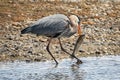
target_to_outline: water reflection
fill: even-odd
[[[85,72],[81,69],[80,70],[80,66],[76,65],[72,65],[71,68],[71,74],[73,77],[73,79],[71,80],[84,80],[84,76]]]
[[[42,80],[85,80],[83,78],[84,74],[83,70],[80,69],[78,65],[73,65],[75,66],[71,65],[71,68],[57,68],[61,70],[58,70],[56,69],[55,71],[51,71],[46,74],[42,77]]]
[[[70,65],[72,66],[66,66],[66,67],[62,65],[64,64],[61,64],[58,66],[54,68],[47,70],[49,71],[40,78],[42,80],[84,80],[83,76],[84,78],[84,71],[81,69],[80,69],[79,65],[77,65],[73,63],[73,64]],[[65,60],[65,62],[64,65],[66,62]]]
[[[113,57],[108,57],[86,58],[82,58],[83,62],[84,63],[80,65],[76,65],[74,61],[70,60],[64,60],[60,61],[60,63],[57,67],[53,67],[54,63],[55,62],[39,62],[27,63],[23,62],[7,63],[0,63],[0,80],[119,80],[120,78],[120,56],[117,56]]]

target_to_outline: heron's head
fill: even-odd
[[[77,32],[80,36],[82,32],[81,33],[80,21],[80,17],[79,17],[75,15],[71,15],[69,18],[74,28],[75,27],[77,28]]]

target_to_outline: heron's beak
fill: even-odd
[[[79,24],[78,27],[78,33],[77,31],[78,35],[81,35],[82,34],[81,30],[81,26]]]

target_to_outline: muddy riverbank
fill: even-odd
[[[68,16],[71,14],[75,14],[80,16],[81,18],[81,24],[83,32],[86,35],[83,43],[80,48],[78,53],[75,55],[79,57],[86,56],[93,56],[114,55],[120,55],[120,2],[117,2],[108,0],[104,2],[105,1],[98,1],[94,0],[90,1],[85,1],[74,3],[76,2],[65,2],[55,1],[57,2],[51,1],[34,1],[17,0],[19,1],[12,0],[6,1],[8,0],[1,0],[0,3],[1,8],[0,9],[0,61],[12,61],[16,60],[35,61],[42,61],[51,60],[51,58],[47,52],[46,50],[46,46],[48,42],[47,39],[49,38],[33,35],[28,34],[24,35],[21,35],[20,32],[22,29],[33,23],[40,18],[46,16],[53,14],[60,13],[64,14]],[[52,41],[51,50],[54,56],[58,59],[68,58],[69,56],[63,53],[60,48],[57,39],[56,39]],[[73,47],[77,38],[77,35],[75,35],[69,38],[63,38],[62,41],[64,47],[71,53],[72,53],[73,49]]]

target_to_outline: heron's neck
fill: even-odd
[[[78,24],[74,21],[70,19],[70,25],[69,26],[72,32],[77,32],[77,28]]]
[[[73,25],[69,25],[70,30],[73,32],[77,32],[77,27]]]

